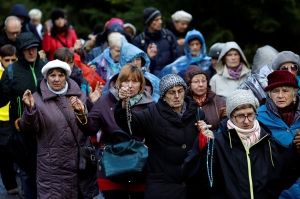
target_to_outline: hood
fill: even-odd
[[[145,64],[142,69],[144,71],[142,72],[148,71],[150,64],[150,60],[145,52],[140,49],[137,47],[129,43],[125,40],[123,38],[120,53],[120,58],[119,63],[121,67],[122,67],[128,63],[130,63],[137,57],[141,57],[144,59],[145,63]]]
[[[198,31],[194,29],[194,30],[189,31],[186,35],[184,45],[184,50],[186,55],[188,59],[191,59],[192,57],[192,55],[188,45],[188,42],[193,39],[199,39],[201,43],[202,44],[200,53],[199,53],[198,57],[200,56],[205,57],[206,55],[206,45],[203,35]]]
[[[272,63],[273,59],[277,56],[278,52],[276,49],[268,45],[266,45],[262,47],[257,49],[256,53],[254,56],[252,68],[252,73],[254,73],[259,69],[267,65],[271,68]]]
[[[35,35],[31,32],[26,32],[19,34],[16,39],[16,47],[18,54],[18,59],[23,60],[21,59],[25,59],[23,54],[22,51],[24,48],[33,44],[38,44],[38,50],[40,50],[41,46],[40,42]],[[39,58],[39,55],[38,56]]]
[[[219,73],[221,73],[222,70],[223,72],[224,65],[222,59],[226,54],[226,53],[232,49],[233,49],[237,50],[240,54],[241,56],[241,62],[243,62],[248,69],[249,67],[249,65],[243,52],[237,43],[233,41],[229,42],[226,42],[220,54],[216,67],[216,71]]]
[[[23,4],[16,4],[12,7],[11,14],[11,15],[20,17],[24,17],[26,22],[29,22],[30,20],[30,18],[28,12],[26,8]]]

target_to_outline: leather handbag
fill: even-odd
[[[134,139],[131,135],[121,130],[115,130],[110,136],[105,143],[109,143],[116,135],[122,135],[128,138],[128,140],[123,142],[107,145],[105,144],[102,152],[102,156],[99,161],[99,168],[105,175],[109,180],[120,182],[125,182],[132,181],[130,182],[138,181],[142,179],[141,175],[143,172],[146,166],[148,155],[148,148],[144,142],[138,141]]]

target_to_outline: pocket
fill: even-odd
[[[145,199],[148,198],[154,198],[158,199],[162,196],[163,192],[164,180],[164,173],[148,173],[147,175],[146,182]]]

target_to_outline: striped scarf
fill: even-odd
[[[257,120],[255,118],[253,127],[250,129],[244,130],[246,129],[242,129],[236,126],[229,120],[227,122],[227,128],[230,129],[235,129],[237,132],[239,136],[243,142],[244,146],[248,149],[260,139],[260,126]]]

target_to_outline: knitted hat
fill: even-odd
[[[114,24],[118,24],[121,25],[122,29],[124,25],[124,24],[123,20],[119,18],[111,18],[108,22],[106,27],[109,28]]]
[[[56,60],[50,61],[45,65],[44,66],[41,71],[44,77],[46,78],[47,74],[50,69],[56,68],[60,68],[66,71],[67,78],[68,77],[69,77],[71,73],[71,70],[69,65],[65,62],[61,61],[57,59]]]
[[[255,109],[255,110],[259,107],[259,103],[255,96],[250,92],[250,91],[246,90],[239,89],[232,92],[232,93],[228,98],[227,96],[226,105],[226,113],[228,118],[230,118],[231,113],[239,106],[242,105],[251,104]]]
[[[149,26],[156,17],[161,16],[161,15],[160,11],[155,8],[151,7],[144,9],[143,13],[143,17],[146,25]]]
[[[63,10],[58,9],[54,9],[53,11],[52,9],[51,16],[52,17],[50,17],[52,21],[52,23],[55,23],[53,22],[59,18],[66,18],[66,16],[65,12],[61,11]]]
[[[211,58],[216,58],[218,59],[223,47],[224,47],[225,43],[216,43],[212,45],[209,50],[208,56],[213,57]]]
[[[135,25],[134,27],[131,23],[128,23],[124,24],[124,29],[128,27],[132,29],[133,31],[133,38],[136,34],[136,30]]]
[[[300,60],[299,55],[296,54],[290,51],[283,51],[279,53],[278,53],[276,57],[274,59],[272,63],[272,69],[274,70],[278,70],[279,68],[283,63],[290,62],[297,64],[300,66]]]
[[[295,75],[294,75],[288,71],[276,70],[275,70],[267,76],[268,81],[268,85],[269,86],[265,87],[264,91],[267,91],[277,87],[284,86],[294,87],[297,88],[299,87],[297,83]]]
[[[160,89],[160,97],[162,98],[169,89],[175,86],[183,86],[185,90],[187,90],[187,86],[183,79],[178,75],[174,74],[169,74],[161,78],[159,85]]]
[[[202,70],[199,66],[195,65],[190,65],[187,69],[185,73],[184,74],[184,80],[188,86],[191,82],[192,78],[196,75],[201,74],[205,75],[207,79],[208,79],[207,75],[204,70]]]
[[[173,21],[183,21],[190,22],[192,19],[192,15],[182,10],[178,11],[176,11],[171,17]]]

